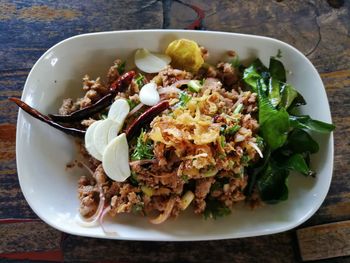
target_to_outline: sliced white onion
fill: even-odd
[[[150,219],[150,222],[154,224],[160,224],[167,220],[168,219],[175,204],[175,200],[176,201],[174,197],[171,197],[167,204],[165,209],[164,212],[159,215],[155,218],[154,219]]]
[[[136,106],[129,112],[128,117],[132,116],[134,114],[141,109],[144,105],[143,103],[140,103]]]
[[[103,159],[103,155],[105,150],[107,146],[113,139],[117,137],[122,125],[121,124],[110,119],[105,119],[100,123],[96,126],[93,137],[95,147],[100,154],[102,155],[102,159]]]
[[[160,100],[160,98],[159,94],[157,90],[157,84],[153,82],[150,82],[143,86],[140,91],[139,96],[141,103],[142,103],[149,106],[153,106],[157,104]]]
[[[102,155],[97,149],[95,146],[94,139],[94,134],[96,127],[104,120],[99,120],[90,125],[87,130],[85,136],[85,147],[91,156],[100,161],[102,161]]]
[[[261,158],[263,158],[263,154],[258,146],[253,142],[249,141],[248,144],[252,146],[257,152]]]
[[[108,113],[108,118],[122,124],[124,121],[130,110],[130,107],[128,103],[125,99],[117,99],[111,106]]]
[[[111,141],[106,148],[103,154],[102,166],[108,177],[115,181],[120,182],[124,181],[131,175],[129,163],[129,148],[125,133],[122,133]]]
[[[144,72],[149,73],[156,73],[164,69],[171,62],[171,58],[168,56],[164,54],[152,53],[147,50],[148,49],[141,48],[143,49],[138,49],[135,53],[135,55],[134,60],[137,67]]]
[[[104,209],[98,221],[104,233],[108,235],[117,235],[117,232],[113,231],[107,231],[107,230],[104,225],[103,222],[104,224],[104,219],[109,212],[110,212],[111,208],[109,205],[108,207]]]

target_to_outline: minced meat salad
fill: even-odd
[[[135,50],[135,67],[131,72],[125,69],[132,67],[117,59],[108,71],[106,82],[100,79],[92,80],[86,75],[83,79],[84,97],[74,100],[70,98],[64,100],[58,115],[49,115],[51,125],[73,135],[85,136],[80,148],[85,161],[80,162],[91,174],[80,178],[78,190],[81,216],[87,221],[102,220],[106,214],[113,216],[122,213],[132,213],[149,217],[152,223],[159,224],[171,217],[177,217],[184,209],[193,209],[194,213],[203,215],[207,218],[215,218],[229,214],[236,203],[245,202],[254,207],[262,203],[274,203],[288,199],[287,177],[292,170],[302,174],[315,176],[315,172],[309,168],[309,155],[318,151],[318,144],[306,131],[330,132],[334,129],[333,125],[314,120],[309,116],[296,114],[298,106],[306,104],[301,94],[287,82],[285,69],[280,59],[280,52],[270,59],[268,68],[258,59],[246,66],[242,65],[236,53],[227,50],[227,61],[212,65],[206,62],[210,52],[191,40],[179,39],[170,43],[164,54],[151,52],[145,49]],[[23,108],[30,107],[14,101]]]

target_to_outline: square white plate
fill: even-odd
[[[116,231],[118,235],[106,235],[99,226],[90,228],[79,225],[75,219],[78,212],[77,183],[79,176],[77,170],[69,171],[64,167],[74,158],[76,151],[73,138],[56,130],[20,111],[18,117],[16,146],[18,175],[23,193],[30,206],[39,217],[53,227],[68,233],[84,236],[132,240],[160,240],[169,241],[226,239],[270,234],[288,230],[297,226],[309,218],[320,206],[328,191],[332,176],[333,162],[333,135],[315,135],[316,140],[320,143],[320,151],[312,157],[312,166],[317,172],[316,178],[292,174],[289,179],[290,194],[288,201],[275,205],[268,205],[254,210],[238,205],[230,216],[216,220],[205,220],[189,211],[175,220],[169,220],[161,225],[151,225],[146,218],[130,215],[124,215],[107,222],[108,229]],[[64,97],[76,97],[81,89],[81,79],[87,73],[93,78],[99,76],[104,77],[113,60],[118,57],[132,63],[133,54],[136,48],[146,48],[152,51],[162,52],[170,41],[180,38],[189,38],[206,47],[210,53],[210,61],[216,62],[229,50],[235,50],[242,60],[258,57],[267,65],[270,57],[277,54],[279,48],[282,52],[282,61],[289,72],[288,82],[292,84],[302,93],[308,103],[301,111],[323,121],[332,122],[327,97],[320,76],[309,60],[300,52],[291,46],[278,40],[258,36],[217,32],[170,30],[143,30],[133,31],[105,32],[76,36],[63,41],[51,48],[39,59],[30,72],[24,88],[22,99],[30,105],[44,113],[55,113]]]

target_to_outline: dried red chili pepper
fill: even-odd
[[[93,104],[87,107],[76,111],[68,115],[50,114],[49,113],[49,117],[53,119],[52,120],[60,122],[70,122],[82,120],[87,118],[99,112],[110,105],[112,102],[115,94],[119,91],[121,91],[130,84],[132,80],[136,73],[133,71],[129,71],[120,76],[116,81],[111,84],[109,89],[110,93],[109,93]]]
[[[85,131],[83,130],[78,129],[70,127],[66,127],[60,124],[55,122],[48,116],[41,113],[37,110],[33,108],[18,98],[12,97],[10,97],[9,100],[15,103],[22,109],[33,117],[63,132],[73,136],[82,137],[85,135]]]
[[[166,109],[169,108],[169,102],[167,101],[162,101],[157,104],[158,105],[153,106],[148,109],[143,113],[127,128],[126,133],[127,138],[129,141],[140,131],[142,127],[148,124],[158,115]]]

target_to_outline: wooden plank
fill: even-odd
[[[304,261],[316,260],[350,255],[350,220],[340,222],[309,227],[297,230],[297,234],[301,256]]]
[[[30,259],[35,260],[58,261],[63,261],[63,253],[61,250],[61,246],[62,234],[41,221],[36,220],[32,221],[26,220],[22,223],[21,220],[4,220],[0,222],[0,258],[15,259]]]
[[[83,261],[98,261],[102,258],[107,261],[122,262],[198,262],[207,263],[218,262],[223,263],[242,262],[267,262],[271,263],[298,262],[295,256],[293,244],[294,236],[292,232],[286,232],[280,234],[257,237],[239,239],[223,240],[200,242],[151,242],[129,241],[107,240],[81,237],[70,235],[64,243],[64,256],[65,260],[70,262]]]

